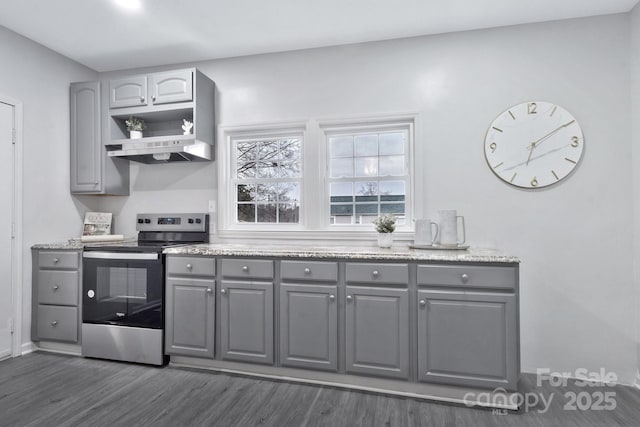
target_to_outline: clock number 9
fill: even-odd
[[[577,136],[573,136],[571,139],[572,141],[571,146],[575,148],[576,147],[578,147],[579,143],[579,138]]]
[[[528,114],[537,114],[537,104],[532,102],[533,103],[528,103]]]
[[[534,177],[531,182],[531,186],[533,187],[537,187],[538,186],[538,182],[536,177]]]
[[[493,154],[496,150],[497,146],[498,145],[494,142],[490,144],[490,147]]]

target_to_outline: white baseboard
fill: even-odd
[[[636,388],[640,389],[640,368],[636,373],[636,377],[634,385]]]
[[[23,355],[29,354],[35,350],[35,347],[33,342],[22,343],[20,354]]]

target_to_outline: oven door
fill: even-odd
[[[82,315],[83,323],[106,324],[159,329],[163,328],[163,307],[164,281],[162,255],[158,253],[146,253],[95,251],[84,251],[83,256],[83,300]]]

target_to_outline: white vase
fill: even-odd
[[[130,131],[130,139],[138,139],[143,137],[143,135],[142,131],[132,131],[134,130]]]
[[[377,238],[378,242],[378,246],[381,248],[389,248],[392,246],[393,242],[393,238],[392,233],[378,233],[378,237]]]

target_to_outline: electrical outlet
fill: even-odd
[[[209,200],[208,203],[208,212],[212,213],[215,212],[216,212],[216,201],[214,200]]]

